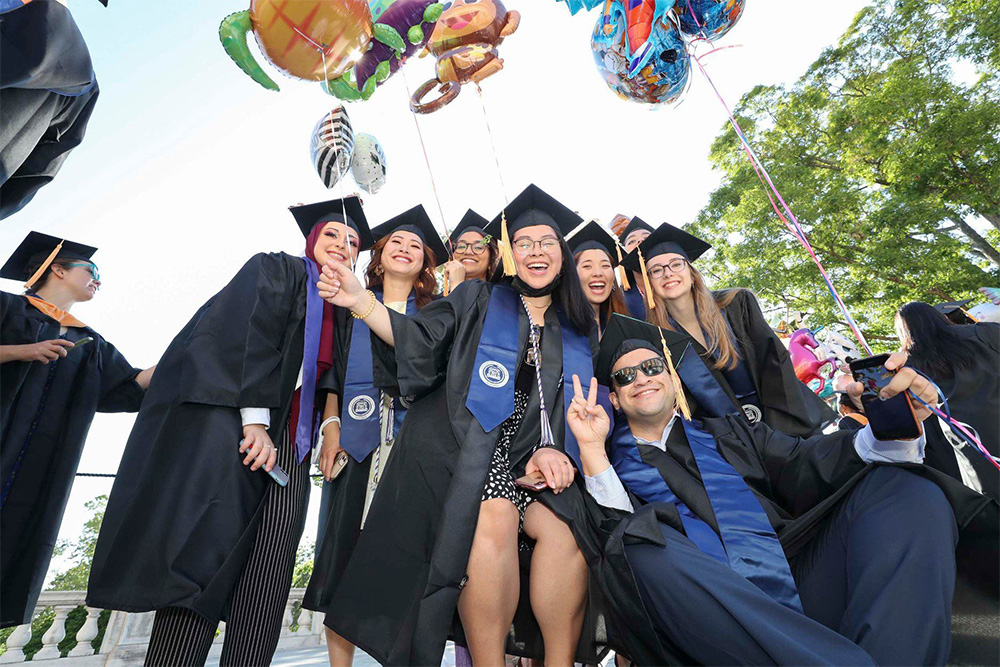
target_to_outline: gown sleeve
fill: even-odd
[[[759,423],[752,426],[748,424],[742,426],[749,429],[752,442],[764,463],[766,475],[771,489],[770,496],[794,516],[801,515],[835,492],[867,465],[857,453],[854,444],[857,431],[849,430],[837,431],[827,435],[818,435],[807,438],[792,436],[774,430],[765,424]]]
[[[434,301],[427,305],[413,318],[388,309],[395,344],[392,349],[372,334],[372,344],[375,385],[390,393],[405,396],[423,396],[438,387],[445,379],[449,357],[460,319],[473,307],[478,293],[486,289],[480,281],[468,281],[459,285],[449,296]]]
[[[236,408],[253,407],[276,409],[282,405],[280,372],[283,355],[282,343],[292,306],[302,298],[296,273],[296,260],[280,253],[261,253],[251,258],[223,290],[208,303],[187,342],[183,360],[181,400],[190,402]]]
[[[99,412],[138,412],[145,392],[135,380],[141,369],[134,368],[112,344],[101,338],[99,340],[102,365],[100,388],[101,393],[97,408]]]

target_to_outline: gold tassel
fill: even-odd
[[[621,264],[623,258],[620,243],[619,245],[616,240],[616,247],[618,263],[617,269],[620,286],[625,292],[631,289],[627,276],[627,272]]]
[[[668,367],[668,372],[670,376],[674,387],[676,404],[685,420],[691,421],[691,411],[678,373],[674,365],[671,354],[662,332],[662,328],[657,327],[660,335],[662,348]]]
[[[654,302],[652,289],[649,280],[645,261],[640,249],[637,248],[640,266],[648,307],[650,310],[655,309],[655,302]]]
[[[507,277],[516,275],[516,266],[514,258],[504,210],[501,215],[501,238],[498,245],[500,254],[502,260],[504,273]]]
[[[29,291],[32,287],[41,277],[49,267],[61,250],[65,241],[62,239],[52,252],[25,284],[24,288]]]

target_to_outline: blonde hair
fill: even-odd
[[[739,291],[735,289],[722,290],[715,294],[708,290],[703,277],[689,261],[688,266],[692,276],[692,295],[698,320],[704,332],[708,351],[711,356],[719,355],[713,365],[718,370],[732,370],[738,366],[740,355],[738,347],[732,335],[722,310],[730,304]],[[647,312],[647,321],[657,326],[676,331],[670,320],[666,300],[659,297],[654,292],[653,296],[657,307]]]

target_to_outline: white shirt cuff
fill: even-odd
[[[894,440],[882,441],[876,439],[869,425],[857,432],[854,442],[855,449],[859,456],[867,463],[922,463],[924,458],[926,439],[923,429],[920,436],[913,440]]]
[[[627,492],[613,468],[609,467],[594,477],[584,476],[587,490],[598,503],[605,507],[631,512],[633,508]]]
[[[266,408],[257,408],[251,407],[249,408],[241,408],[240,411],[243,427],[252,424],[262,425],[266,430],[270,425],[270,411]]]

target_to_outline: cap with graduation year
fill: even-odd
[[[332,222],[344,222],[359,235],[359,251],[370,249],[375,242],[363,209],[361,199],[357,196],[351,196],[346,198],[289,207],[290,211],[295,219],[304,237],[308,238],[314,227],[319,223]]]
[[[482,216],[471,209],[468,209],[464,216],[453,230],[449,238],[452,243],[456,244],[461,236],[466,232],[472,231],[480,233],[484,236],[489,235],[485,228],[489,225],[489,221]]]
[[[640,271],[639,255],[647,262],[660,255],[671,253],[679,254],[689,261],[693,262],[711,248],[710,244],[674,226],[664,223],[658,227],[635,249],[624,258],[623,263],[629,270]]]
[[[33,285],[44,272],[47,267],[56,259],[67,260],[90,261],[97,248],[35,231],[31,231],[25,238],[0,270],[0,277],[13,280],[26,282],[26,287]]]
[[[652,233],[655,228],[637,216],[634,216],[626,227],[622,231],[619,236],[623,244],[627,243],[629,237],[633,232],[640,231],[646,231]]]
[[[690,419],[690,412],[676,368],[690,344],[690,337],[684,334],[656,326],[643,321],[615,313],[610,318],[602,336],[595,368],[595,375],[600,383],[614,389],[611,378],[612,370],[619,359],[626,354],[637,349],[647,349],[656,353],[667,360],[667,370],[674,385],[678,406],[685,418]]]
[[[419,204],[412,208],[392,218],[373,229],[372,233],[377,241],[397,231],[403,231],[410,232],[418,236],[421,240],[434,254],[437,265],[446,262],[449,254],[423,206]]]
[[[620,256],[615,238],[596,221],[591,221],[577,229],[571,236],[567,238],[567,242],[575,255],[588,250],[601,250],[608,254],[613,266],[617,266]]]

